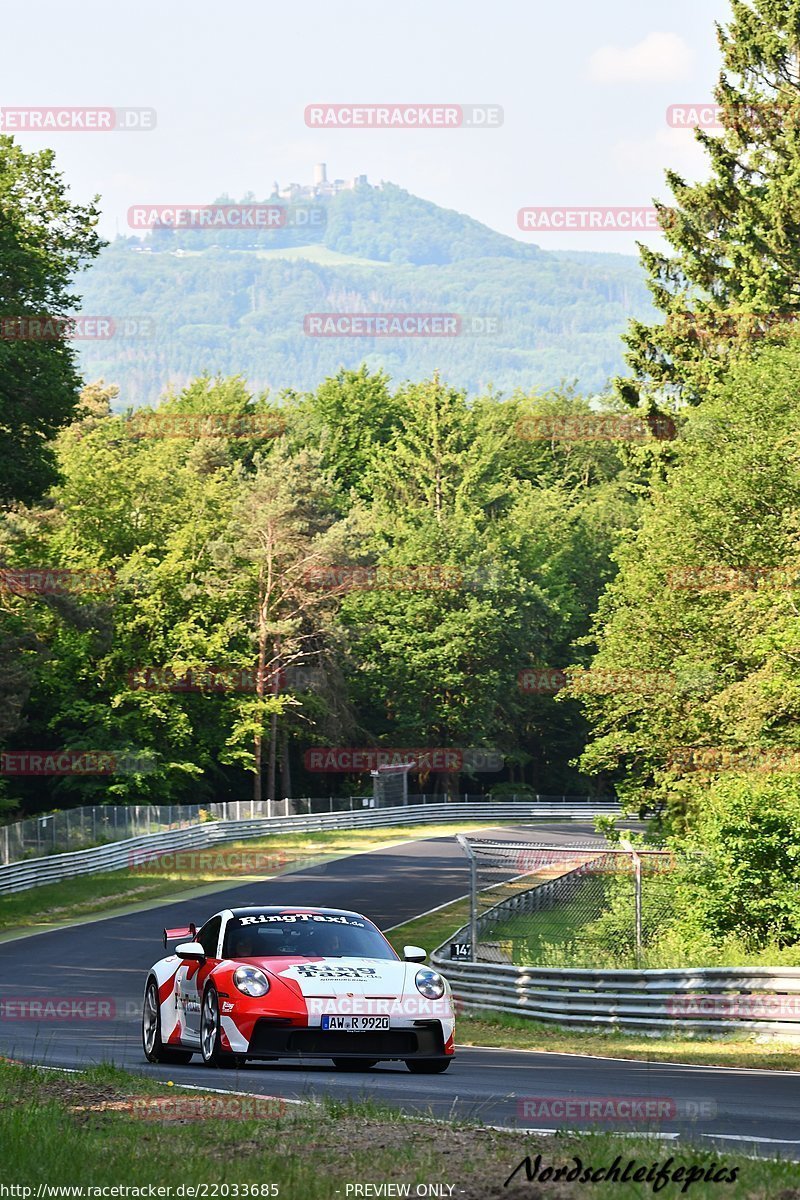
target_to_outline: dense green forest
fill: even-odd
[[[589,626],[616,542],[634,521],[640,469],[624,446],[522,438],[527,419],[591,418],[587,402],[571,394],[501,400],[467,397],[436,378],[399,389],[365,368],[329,379],[313,393],[289,396],[277,411],[237,380],[200,379],[153,414],[110,414],[113,390],[87,388],[77,418],[56,441],[62,480],[39,508],[18,507],[4,526],[7,618],[35,636],[35,647],[24,658],[31,693],[10,744],[41,748],[66,745],[148,757],[148,770],[115,776],[7,781],[8,796],[35,805],[77,800],[146,798],[175,803],[252,795],[254,738],[264,738],[265,795],[317,794],[370,788],[369,774],[310,776],[303,766],[309,747],[331,745],[495,749],[508,764],[503,772],[461,775],[460,790],[482,791],[505,780],[544,792],[584,790],[588,784],[569,763],[582,746],[583,722],[576,705],[520,689],[519,673],[531,667],[564,668]],[[75,570],[56,597],[36,594],[20,573],[33,564]],[[13,676],[3,711],[12,712],[20,681]],[[283,426],[281,436],[258,437],[259,422],[271,432]],[[266,695],[254,689],[260,663]],[[435,773],[428,790],[443,786]]]
[[[63,748],[109,753],[128,765],[107,775],[2,776],[2,802],[7,813],[89,801],[183,801],[364,791],[365,771],[314,774],[310,749],[396,746],[470,751],[446,770],[437,762],[416,773],[414,787],[445,792],[616,792],[630,813],[645,813],[689,867],[675,882],[671,957],[724,962],[752,954],[794,962],[800,937],[800,700],[797,591],[800,568],[800,339],[800,216],[797,205],[800,17],[794,4],[738,5],[721,37],[723,133],[696,135],[709,153],[710,179],[695,186],[668,172],[674,202],[665,251],[641,250],[657,318],[633,320],[625,337],[629,372],[603,400],[571,386],[546,387],[547,371],[528,356],[518,390],[458,386],[458,370],[413,351],[414,371],[386,373],[371,360],[329,371],[287,341],[284,317],[354,298],[319,263],[272,261],[263,277],[258,250],[209,249],[182,257],[116,242],[90,280],[91,308],[116,312],[157,295],[173,313],[176,340],[141,349],[148,406],[136,408],[119,371],[80,390],[74,349],[64,342],[0,341],[0,427],[4,456],[0,542],[0,736],[5,753]],[[627,264],[604,276],[593,259],[548,256],[386,188],[347,196],[325,226],[328,253],[374,255],[419,300],[419,272],[428,272],[452,309],[495,305],[509,278],[550,280],[552,308],[579,325],[631,307]],[[75,271],[98,256],[95,209],[70,205],[50,152],[28,156],[0,137],[0,281],[6,313],[69,312]],[[268,362],[263,336],[270,329],[289,382],[271,393],[254,386],[251,361]],[[383,205],[413,207],[414,237],[382,238]],[[155,361],[194,377],[158,402]],[[226,357],[198,377],[190,349],[193,336]],[[503,363],[536,352],[514,331]],[[475,770],[480,750],[499,756],[500,770]],[[372,299],[377,276],[350,266]],[[184,295],[169,289],[170,278],[191,283]],[[247,327],[252,360],[237,338]]]
[[[318,227],[292,226],[261,231],[156,230],[140,237],[116,238],[82,277],[83,313],[113,317],[118,330],[112,338],[77,342],[85,376],[110,379],[119,385],[121,405],[153,404],[169,382],[178,390],[200,374],[242,375],[253,391],[310,390],[342,366],[356,370],[363,361],[397,381],[418,380],[439,370],[453,385],[471,392],[529,390],[533,379],[544,389],[570,379],[588,394],[602,391],[623,365],[620,336],[630,314],[646,319],[653,312],[636,259],[614,254],[556,253],[503,236],[470,219],[415,197],[392,184],[365,186],[311,203],[324,219]],[[451,313],[492,323],[454,337],[314,337],[303,332],[305,315],[322,312]]]

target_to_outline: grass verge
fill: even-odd
[[[220,844],[208,850],[182,851],[128,869],[75,878],[0,897],[0,932],[51,926],[100,914],[105,916],[132,905],[146,906],[150,902],[180,899],[183,892],[209,891],[267,878],[282,872],[419,837],[424,838],[446,836],[476,828],[475,824],[455,823],[273,835],[263,838]]]
[[[0,1062],[0,1143],[3,1147],[3,1183],[31,1190],[13,1193],[23,1200],[47,1194],[47,1187],[129,1188],[120,1195],[147,1196],[149,1185],[164,1189],[160,1196],[279,1196],[283,1200],[345,1200],[351,1196],[391,1194],[454,1196],[464,1200],[493,1198],[570,1200],[587,1195],[586,1183],[565,1181],[567,1170],[603,1170],[619,1158],[618,1173],[633,1159],[628,1182],[593,1182],[591,1195],[629,1198],[653,1194],[653,1185],[630,1179],[636,1169],[656,1171],[655,1163],[679,1178],[658,1190],[666,1199],[688,1193],[694,1200],[721,1196],[761,1200],[800,1198],[797,1165],[638,1136],[624,1138],[613,1134],[547,1136],[498,1131],[477,1125],[424,1121],[365,1104],[337,1103],[291,1105],[262,1101],[260,1116],[253,1116],[255,1099],[179,1090],[108,1067],[70,1075]],[[560,1181],[531,1185],[523,1166],[506,1188],[504,1183],[528,1155],[538,1174],[564,1166]],[[691,1170],[711,1177],[683,1186]],[[436,1184],[440,1192],[418,1190]]]
[[[457,1019],[457,1044],[501,1048],[521,1049],[700,1065],[800,1071],[800,1042],[758,1041],[755,1036],[734,1036],[722,1039],[701,1039],[666,1036],[657,1038],[619,1032],[580,1032],[508,1014],[468,1012]],[[433,913],[421,916],[394,929],[388,937],[400,954],[404,944],[418,944],[431,952],[469,920],[468,900],[460,900]]]

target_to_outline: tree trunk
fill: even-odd
[[[277,790],[276,768],[277,761],[278,713],[272,713],[270,723],[270,739],[268,765],[268,797],[273,801],[278,799]],[[276,639],[275,652],[272,673],[272,694],[276,696],[280,688],[281,668],[281,656],[280,639]]]
[[[259,588],[258,637],[258,665],[256,679],[256,695],[259,700],[263,699],[265,687],[265,679],[267,655],[267,599],[263,589],[263,574]],[[254,802],[259,803],[263,800],[262,772],[263,762],[263,736],[260,727],[254,737],[254,764],[255,770],[253,796]]]

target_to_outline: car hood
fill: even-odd
[[[260,966],[270,974],[295,985],[303,996],[333,996],[357,994],[372,996],[400,996],[407,984],[413,989],[413,977],[408,978],[409,969],[419,970],[419,964],[409,964],[403,961],[355,957],[349,958],[310,958],[298,959],[274,958],[258,960]]]

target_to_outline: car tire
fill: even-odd
[[[347,1057],[337,1057],[332,1060],[336,1069],[343,1071],[350,1072],[367,1071],[372,1069],[379,1060],[372,1060]]]
[[[233,1068],[244,1066],[246,1060],[244,1056],[226,1051],[221,1048],[219,1000],[214,986],[210,985],[205,988],[201,1010],[200,1037],[202,1058],[206,1066],[217,1068]]]
[[[417,1059],[405,1060],[407,1068],[411,1073],[418,1074],[432,1074],[441,1073],[447,1070],[452,1062],[452,1057],[443,1058]]]
[[[145,992],[142,1021],[142,1037],[144,1053],[147,1060],[153,1063],[174,1064],[189,1064],[194,1054],[191,1050],[178,1049],[164,1044],[161,1036],[160,1019],[160,1007],[157,981],[152,976],[148,981]]]

